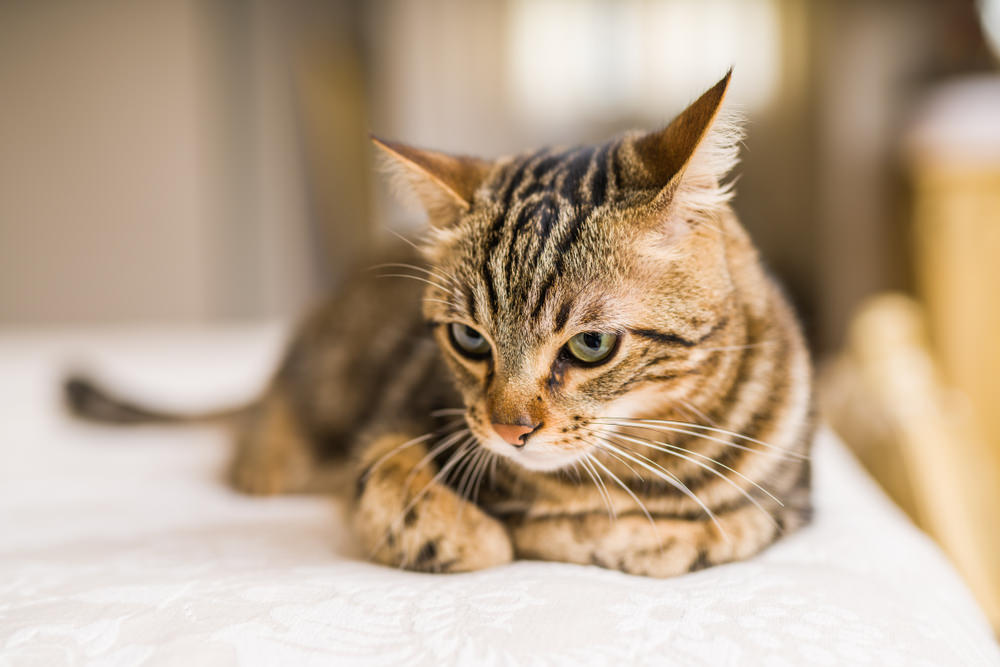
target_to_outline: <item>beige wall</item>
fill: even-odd
[[[296,174],[295,135],[288,93],[275,94],[281,61],[272,54],[282,26],[263,3],[210,3],[193,0],[100,0],[84,2],[8,2],[0,6],[0,323],[48,323],[109,320],[191,320],[288,312],[297,309],[312,279],[301,182]],[[250,22],[249,37],[233,38],[233,18]],[[237,5],[241,16],[221,16]],[[268,67],[254,68],[253,54]]]

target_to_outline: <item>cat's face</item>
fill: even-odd
[[[426,248],[431,271],[423,309],[464,400],[467,425],[481,445],[532,470],[553,470],[569,466],[595,448],[596,421],[661,412],[664,404],[682,400],[696,388],[710,356],[704,349],[719,344],[720,321],[724,323],[732,291],[724,245],[717,227],[701,223],[725,210],[725,191],[718,185],[722,174],[691,173],[691,160],[715,117],[727,79],[684,112],[698,121],[696,131],[670,135],[678,120],[656,135],[629,135],[597,147],[542,151],[492,163],[458,158],[418,165],[432,172],[434,188],[445,184],[450,199],[429,201],[436,231]],[[412,163],[429,156],[439,161],[447,155],[409,152],[402,157]],[[649,161],[676,163],[658,171]],[[688,201],[700,196],[714,208]],[[661,141],[651,147],[649,136]]]
[[[586,149],[575,152],[590,159],[589,167],[576,166],[561,153],[548,172],[527,176],[531,165],[544,164],[546,153],[524,156],[498,167],[473,203],[438,240],[432,252],[436,286],[427,287],[424,311],[464,399],[468,426],[484,446],[533,470],[549,470],[567,466],[593,448],[592,419],[639,416],[682,394],[691,386],[689,374],[699,370],[698,342],[711,331],[730,291],[719,235],[707,228],[681,229],[665,239],[658,217],[671,211],[619,199],[614,178],[600,178],[598,158],[615,152],[615,144],[607,151]],[[573,188],[573,172],[585,174]],[[529,178],[540,178],[542,183],[532,188]],[[505,201],[504,190],[516,193]]]

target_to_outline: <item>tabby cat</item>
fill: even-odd
[[[417,192],[430,217],[430,231],[420,250],[425,266],[408,259],[363,272],[304,322],[262,398],[228,415],[240,428],[230,477],[237,488],[255,495],[324,490],[336,470],[352,470],[357,534],[374,561],[433,573],[476,570],[524,558],[591,564],[660,578],[750,556],[807,521],[810,513],[808,452],[814,429],[810,361],[794,314],[728,204],[731,192],[723,179],[735,164],[739,131],[719,115],[729,73],[666,127],[653,133],[629,133],[598,146],[544,150],[493,161],[449,155],[375,139]],[[146,421],[169,416],[114,398],[86,380],[67,382],[70,404],[79,414],[109,421]]]

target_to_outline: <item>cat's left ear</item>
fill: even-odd
[[[413,147],[405,144],[383,140],[373,135],[371,139],[375,145],[382,149],[418,197],[428,214],[433,225],[442,226],[449,224],[460,213],[469,209],[476,191],[486,178],[492,166],[490,162],[472,157],[451,155],[446,153]]]
[[[731,189],[722,182],[738,161],[738,144],[743,135],[737,123],[720,113],[732,74],[731,68],[723,78],[683,111],[665,128],[639,136],[631,142],[635,157],[640,167],[632,176],[634,187],[659,193],[653,199],[657,205],[685,206],[703,210],[725,205],[731,197]]]

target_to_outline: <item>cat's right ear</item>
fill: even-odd
[[[436,226],[446,226],[460,214],[470,208],[476,191],[486,178],[492,166],[490,162],[472,157],[455,155],[413,147],[402,143],[387,141],[371,135],[372,142],[388,156],[390,168],[403,178],[417,196],[430,217],[431,223]]]

